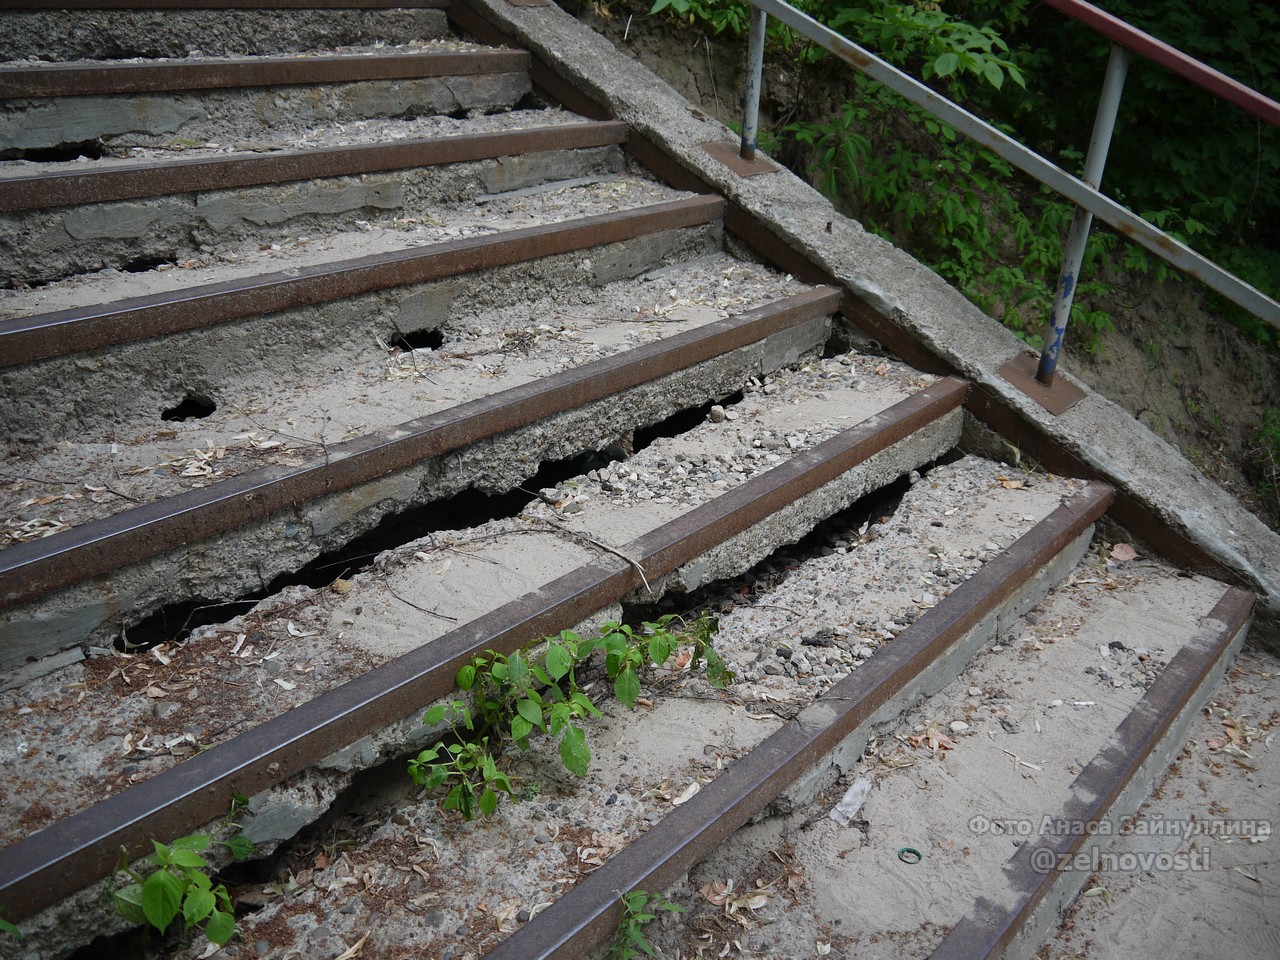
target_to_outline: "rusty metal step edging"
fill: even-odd
[[[0,898],[11,921],[23,919],[107,875],[118,864],[122,846],[135,855],[150,851],[150,839],[169,839],[222,817],[233,792],[251,796],[341,749],[368,732],[404,717],[454,690],[456,670],[486,648],[508,653],[533,639],[567,628],[701,554],[710,540],[722,542],[769,516],[781,501],[795,501],[924,426],[962,407],[968,386],[967,382],[951,377],[911,395],[880,415],[853,427],[621,548],[634,564],[610,556],[576,570],[343,685],[0,851]]]
[[[483,235],[407,249],[126,299],[100,306],[80,307],[0,321],[0,368],[213,325],[510,264],[628,240],[644,235],[714,223],[721,218],[725,202],[718,197],[697,196],[589,217]]]
[[[1047,562],[1103,514],[1111,498],[1111,487],[1093,482],[1082,493],[1052,513],[957,588],[857,670],[733,764],[691,798],[486,955],[486,960],[567,960],[585,955],[615,933],[620,914],[619,895],[634,890],[664,891],[869,718],[989,612],[1036,575]]]
[[[1105,746],[1075,779],[1069,791],[1071,799],[1056,821],[1072,828],[1025,842],[1005,865],[1004,874],[1012,890],[1020,894],[1013,906],[998,905],[982,897],[972,912],[952,928],[931,955],[931,960],[977,960],[1000,957],[1038,906],[1057,887],[1065,899],[1073,898],[1094,871],[1090,870],[1063,871],[1051,865],[1070,863],[1087,843],[1100,843],[1091,826],[1107,820],[1118,797],[1158,748],[1250,618],[1255,599],[1252,592],[1229,586],[1210,613],[1201,621],[1191,642],[1177,653],[1115,731]]]
[[[0,179],[0,212],[14,212],[187,193],[197,193],[302,180],[337,177],[482,160],[560,150],[591,148],[626,143],[626,125],[620,122],[592,121],[488,133],[275,152],[250,156],[193,158],[151,162],[72,173],[37,173]]]
[[[418,52],[406,54],[212,58],[205,60],[172,60],[135,63],[86,63],[24,66],[0,68],[0,99],[99,96],[144,93],[159,93],[238,88],[434,78],[494,74],[527,73],[531,56],[523,50],[479,50],[470,52]]]
[[[317,497],[342,491],[492,436],[527,425],[759,341],[775,333],[833,313],[839,307],[839,294],[831,288],[816,288],[730,318],[430,414],[402,424],[331,446],[324,457],[298,467],[269,466],[189,491],[0,551],[0,608],[134,564],[176,548],[265,519]]]

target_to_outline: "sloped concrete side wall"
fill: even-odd
[[[1066,449],[1238,575],[1259,594],[1259,623],[1251,635],[1275,643],[1280,634],[1280,537],[1166,443],[1102,395],[1086,389],[1086,398],[1062,416],[1052,416],[1001,378],[996,371],[1026,346],[910,255],[864,230],[860,224],[837,213],[823,196],[786,170],[744,180],[710,157],[700,145],[709,140],[735,141],[729,128],[695,110],[660,78],[558,7],[515,7],[503,0],[468,0],[468,5],[515,38],[573,86],[607,106],[614,115],[671,152],[680,163],[769,225],[774,233],[861,296],[869,307],[905,330],[944,364],[982,387],[1050,439]]]

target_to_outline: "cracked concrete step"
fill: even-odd
[[[259,55],[349,45],[406,44],[412,41],[449,36],[444,0],[403,0],[383,3],[349,0],[338,2],[284,3],[273,0],[193,4],[177,0],[125,3],[98,0],[88,3],[58,2],[56,10],[35,9],[31,0],[0,3],[0,61],[30,59],[61,61],[83,59],[106,60],[161,57]]]
[[[289,786],[255,799],[257,838],[270,846],[322,812],[354,771],[404,749],[421,736],[419,704],[448,692],[459,658],[486,647],[514,648],[541,632],[568,627],[698,558],[710,545],[743,535],[785,543],[802,534],[806,522],[793,518],[789,527],[768,526],[767,516],[789,501],[837,510],[873,485],[935,457],[958,439],[962,384],[944,381],[908,396],[918,374],[852,356],[758,382],[730,417],[705,423],[695,431],[715,439],[704,445],[683,437],[659,441],[635,457],[636,471],[683,469],[680,483],[697,482],[696,490],[679,492],[680,516],[658,498],[633,498],[622,522],[620,494],[596,511],[585,495],[555,515],[597,521],[574,532],[536,506],[517,518],[408,545],[383,557],[373,569],[322,589],[291,589],[233,622],[199,631],[188,643],[158,651],[170,670],[189,672],[191,681],[168,709],[153,710],[154,694],[115,700],[133,681],[131,663],[145,668],[158,654],[132,658],[99,657],[5,695],[28,743],[42,741],[41,723],[84,727],[86,744],[77,755],[90,767],[77,784],[64,767],[40,803],[6,805],[5,814],[23,819],[29,829],[79,808],[107,785],[108,795],[136,784],[78,819],[113,834],[98,851],[109,869],[123,835],[169,787],[227,762],[228,788],[252,794],[349,743],[335,730],[311,748],[295,738],[286,755],[277,751],[272,724],[296,725],[327,714],[326,697],[344,700],[388,677],[417,672],[421,679],[380,694],[378,732],[297,779]],[[203,746],[224,742],[181,763],[183,736],[160,754],[143,749],[123,780],[106,769],[117,766],[114,728],[126,717],[154,729],[197,723]],[[110,717],[105,741],[101,720],[87,714],[74,721],[64,708],[66,694],[105,682],[114,699],[92,698]],[[797,407],[827,410],[804,439],[775,448],[755,446],[763,434],[792,435]],[[5,903],[19,903],[12,870],[26,852],[50,842],[48,833],[2,854]],[[180,814],[196,825],[212,813],[204,808],[219,788],[183,790],[197,811]],[[711,478],[713,466],[734,459],[748,479],[723,486]],[[280,714],[242,746],[224,739],[240,732],[247,717],[262,720]],[[638,535],[615,552],[597,547],[620,525]],[[743,572],[753,561],[752,551],[739,549],[717,576]],[[44,898],[56,883],[62,894],[72,892],[65,875],[37,882]],[[719,448],[695,468],[684,451]],[[245,753],[269,744],[270,758],[245,764]],[[288,656],[271,655],[276,633],[284,637]],[[56,761],[29,750],[31,764]],[[57,916],[57,908],[42,915],[37,926]],[[638,568],[618,558],[617,551],[634,558]],[[242,677],[227,666],[250,668]],[[114,824],[120,813],[131,826]]]
[[[352,51],[322,51],[310,56],[201,58],[104,63],[94,61],[0,67],[0,156],[21,157],[24,151],[67,149],[85,143],[116,150],[135,146],[166,147],[283,136],[323,123],[408,115],[486,112],[510,109],[530,91],[529,55],[522,51],[498,50],[454,40],[430,40],[401,47],[356,48]]]
[[[598,450],[642,427],[740,389],[743,384],[822,349],[839,295],[821,288],[725,320],[702,321],[701,328],[663,339],[443,409],[415,420],[333,445],[197,489],[0,551],[5,609],[0,624],[4,661],[8,666],[85,641],[107,642],[151,611],[181,599],[230,598],[263,586],[279,574],[296,571],[320,554],[343,545],[408,507],[438,501],[470,488],[504,492],[535,473],[541,464]],[[392,388],[427,393],[407,367]],[[253,437],[244,451],[253,461]]]
[[[547,112],[562,121],[529,129],[529,111],[521,111],[493,132],[399,142],[252,153],[234,150],[199,158],[56,164],[50,173],[28,162],[13,162],[0,176],[0,225],[0,272],[13,286],[48,282],[107,268],[135,273],[164,264],[169,267],[219,251],[224,260],[241,256],[237,248],[285,243],[295,237],[343,230],[406,227],[425,215],[438,218],[463,197],[484,197],[561,182],[585,182],[620,174],[625,166],[620,148],[626,129],[617,123],[570,122],[556,112]]]
[[[952,683],[901,718],[869,730],[870,747],[858,762],[843,765],[843,779],[789,817],[747,827],[694,870],[675,898],[692,909],[685,924],[708,931],[724,907],[698,898],[698,888],[719,882],[749,897],[758,872],[793,876],[792,889],[772,888],[748,914],[743,944],[770,955],[812,956],[829,947],[832,955],[886,958],[1031,956],[1088,879],[1108,868],[1095,857],[1125,822],[1132,825],[1144,799],[1182,743],[1182,732],[1242,645],[1253,596],[1202,577],[1189,577],[1156,560],[1113,561],[1107,544],[1101,543],[1028,615],[1006,624]],[[852,781],[864,777],[873,785],[852,826],[840,826],[826,815]],[[690,950],[697,938],[671,928],[657,941],[667,950]],[[796,603],[782,591],[771,602]]]
[[[956,616],[977,595],[1010,598],[999,617],[1006,622],[1035,602],[1067,568],[1038,528],[1063,497],[1081,499],[1081,483],[1040,477],[1034,489],[1009,491],[994,480],[1012,473],[987,465],[926,476],[879,528],[844,553],[794,564],[782,587],[746,598],[736,591],[716,637],[717,648],[741,677],[764,660],[786,664],[768,683],[736,683],[722,695],[685,670],[652,676],[646,704],[631,714],[610,702],[603,721],[587,725],[593,760],[588,777],[580,781],[559,768],[554,745],[535,744],[528,753],[504,758],[533,799],[504,805],[492,820],[463,823],[441,813],[436,796],[396,799],[394,806],[362,817],[341,857],[322,865],[308,846],[290,850],[280,864],[303,882],[242,922],[241,939],[228,948],[228,957],[253,957],[265,939],[267,956],[339,952],[370,929],[370,948],[409,943],[425,955],[539,957],[555,942],[562,956],[583,956],[609,932],[619,890],[660,890],[690,866],[683,858],[705,854],[787,783],[798,793],[799,768],[780,770],[756,793],[762,763],[780,764],[784,753],[830,720],[808,705],[826,692],[835,704],[859,698],[864,714],[893,717],[915,698],[944,684],[976,646],[989,643],[998,624],[995,612]],[[954,643],[940,672],[918,676],[917,635],[940,621],[979,624],[965,640],[942,631]],[[1077,557],[1088,540],[1088,522],[1106,501],[1095,497],[1088,512],[1059,516],[1056,537],[1075,541]],[[451,555],[443,544],[418,562],[418,577],[430,579]],[[806,623],[778,628],[780,603],[805,615]],[[810,749],[810,763],[832,747],[847,730]],[[806,661],[774,654],[784,643],[807,652]],[[991,587],[1009,573],[1019,579],[1011,594]],[[953,574],[937,578],[938,550],[944,550]],[[899,635],[886,640],[878,626],[900,620]],[[860,581],[878,579],[873,596],[861,596]],[[785,945],[762,955],[804,956]],[[817,724],[786,720],[797,712]],[[584,895],[600,912],[583,910]],[[1028,531],[1036,547],[1022,546]],[[808,638],[831,646],[802,645]],[[899,565],[885,569],[886,554]]]
[[[299,240],[225,263],[211,259],[138,275],[99,275],[32,291],[0,293],[8,318],[0,319],[0,344],[15,367],[0,369],[0,383],[10,399],[2,414],[9,450],[46,448],[51,442],[99,434],[117,420],[156,418],[194,394],[213,400],[228,382],[258,374],[266,384],[286,375],[327,376],[346,364],[368,359],[379,343],[404,349],[439,336],[457,339],[478,326],[473,318],[559,293],[565,303],[590,301],[592,289],[720,249],[723,205],[719,198],[683,196],[645,180],[629,177],[494,200],[482,208],[461,204],[446,226],[424,224]],[[92,374],[90,394],[64,390],[63,383]]]
[[[682,367],[687,357],[670,355],[728,329],[751,326],[745,316],[770,317],[804,305],[794,324],[820,319],[838,303],[830,290],[806,297],[812,288],[760,266],[719,255],[571,294],[569,290],[468,315],[452,314],[435,347],[414,348],[388,333],[383,343],[371,337],[359,354],[339,359],[327,352],[323,365],[302,364],[293,355],[269,369],[228,369],[206,396],[216,408],[197,418],[163,421],[156,404],[114,408],[114,423],[29,451],[40,460],[42,497],[57,496],[58,524],[68,529],[257,470],[294,467],[318,459],[341,457],[373,435],[405,435],[430,418],[460,420],[464,410],[503,405],[509,396],[528,403],[539,382],[557,377],[569,384],[587,377],[573,371],[603,360],[618,384],[632,352],[648,346],[649,362],[670,371]],[[0,491],[0,514],[18,516],[34,486]],[[503,466],[494,463],[486,489],[499,490]],[[84,486],[111,488],[101,497],[86,497]],[[67,478],[60,486],[48,479]]]

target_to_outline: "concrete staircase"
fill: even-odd
[[[664,891],[699,906],[688,876],[730,874],[784,840],[813,889],[756,936],[755,955],[785,957],[891,942],[890,956],[1032,953],[1090,874],[1038,868],[1033,851],[1074,856],[1084,839],[1056,834],[1018,848],[972,822],[1115,822],[1134,814],[1244,637],[1253,596],[1127,548],[1122,529],[1095,530],[1114,498],[1110,486],[965,454],[993,446],[973,424],[965,380],[908,366],[851,332],[866,310],[804,257],[526,52],[495,45],[502,36],[473,9],[432,3],[85,0],[53,12],[0,2],[0,374],[4,540],[0,560],[0,710],[9,731],[0,763],[0,917],[16,921],[26,938],[0,937],[0,957],[47,957],[134,948],[130,926],[98,901],[121,856],[222,822],[233,794],[251,798],[238,816],[259,860],[229,870],[240,930],[224,956],[580,956],[608,941],[625,890]],[[654,672],[639,713],[611,704],[590,734],[594,763],[583,780],[557,769],[553,750],[504,757],[531,800],[467,824],[409,790],[403,760],[444,732],[420,723],[428,704],[453,695],[455,671],[482,650],[514,651],[549,633],[709,611],[720,616],[715,646],[738,680],[722,692],[688,669]],[[852,887],[829,856],[840,828],[817,817],[867,770],[879,786],[860,817],[929,826],[867,833]],[[688,923],[654,935],[682,957],[734,939]],[[204,939],[170,935],[145,946],[155,956],[214,956]],[[928,856],[928,884],[906,877],[895,844]],[[871,890],[926,918],[913,930]],[[951,751],[925,791],[905,784]]]

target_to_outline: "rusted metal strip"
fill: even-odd
[[[62,10],[224,10],[359,9],[446,8],[449,0],[0,0],[0,10],[44,11],[51,8]]]
[[[261,185],[439,165],[558,150],[581,149],[625,143],[627,127],[619,122],[585,122],[491,133],[280,152],[249,156],[200,158],[159,161],[73,173],[37,173],[0,179],[0,213]]]
[[[952,644],[1027,581],[1102,514],[1110,498],[1110,487],[1092,483],[1085,491],[1041,522],[929,611],[862,667],[830,690],[798,718],[791,721],[736,762],[684,804],[665,816],[661,824],[632,843],[488,954],[485,960],[543,960],[581,957],[608,938],[617,928],[619,894],[641,888],[657,892],[668,888],[792,782],[875,714]]]
[[[431,52],[400,54],[223,58],[200,60],[104,63],[8,67],[0,70],[0,98],[37,98],[202,90],[460,76],[527,72],[530,58],[526,51],[478,50],[469,52]]]
[[[1001,956],[1045,897],[1060,884],[1075,884],[1075,891],[1060,887],[1068,897],[1077,892],[1092,871],[1060,871],[1051,864],[1068,863],[1088,842],[1098,843],[1090,826],[1115,815],[1111,808],[1130,781],[1164,740],[1177,718],[1184,715],[1194,697],[1248,621],[1255,601],[1254,594],[1230,586],[1200,625],[1192,642],[1180,650],[1117,729],[1106,746],[1075,779],[1059,821],[1081,829],[1068,829],[1025,843],[1008,862],[1003,873],[1011,889],[1020,895],[1012,906],[997,904],[982,897],[972,913],[954,926],[931,955],[934,960],[977,960]]]
[[[390,428],[328,447],[327,455],[301,467],[267,467],[78,526],[63,533],[0,550],[0,607],[118,569],[269,517],[312,499],[344,490],[488,438],[586,404],[715,357],[834,311],[839,295],[832,289],[818,288],[706,326],[443,410]]]
[[[723,201],[712,197],[694,197],[623,211],[402,250],[118,301],[111,304],[0,320],[0,366],[9,366],[276,312],[298,306],[332,301],[376,291],[632,239],[638,236],[712,223],[723,214]]]
[[[826,483],[834,464],[850,465],[891,445],[904,434],[904,424],[943,416],[963,403],[965,383],[946,380],[906,399],[870,421],[854,427],[620,549],[636,566],[611,557],[579,569],[352,681],[0,851],[0,899],[10,920],[22,919],[108,874],[118,863],[122,846],[136,854],[150,850],[150,840],[182,835],[223,815],[233,792],[251,796],[309,766],[371,731],[400,718],[453,690],[455,671],[475,653],[489,648],[507,653],[532,639],[562,630],[694,557],[712,542],[720,542],[772,514],[781,495],[796,499]],[[1014,570],[1024,561],[1005,561]],[[996,569],[999,559],[983,570]]]

